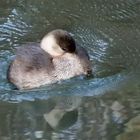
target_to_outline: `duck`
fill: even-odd
[[[84,48],[77,45],[74,39],[70,33],[62,29],[56,29],[52,31],[51,31],[46,35],[43,38],[40,42],[41,43],[30,43],[22,45],[18,47],[17,48],[16,53],[14,58],[11,62],[8,69],[7,76],[9,82],[16,86],[18,90],[27,89],[38,88],[38,87],[50,84],[56,83],[63,80],[69,79],[73,77],[83,75],[87,75],[85,76],[91,75],[92,71],[91,62],[89,56],[87,52]]]

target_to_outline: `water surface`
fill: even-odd
[[[116,1],[104,0],[52,0],[44,0],[40,1],[36,0],[2,0],[0,4],[0,110],[0,140],[33,140],[37,139],[46,140],[52,139],[58,140],[60,139],[69,140],[111,140],[115,139],[117,140],[140,139],[139,133],[140,129],[139,121],[140,121],[140,63],[139,64],[140,56],[140,2],[137,0],[120,0]],[[74,78],[62,82],[37,89],[22,91],[14,90],[7,81],[6,76],[6,72],[9,64],[14,56],[15,48],[20,46],[22,44],[30,42],[39,42],[46,33],[57,28],[65,29],[70,32],[75,39],[77,44],[86,48],[90,56],[92,62],[94,78],[87,79],[82,77]]]

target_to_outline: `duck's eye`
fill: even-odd
[[[68,49],[66,48],[62,48],[63,51],[68,51]]]

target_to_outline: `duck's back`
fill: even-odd
[[[46,77],[47,78],[48,78],[48,75],[53,71],[54,67],[52,61],[52,57],[42,49],[40,47],[38,43],[30,43],[32,44],[24,45],[17,49],[16,56],[12,63],[10,64],[8,72],[8,77],[9,81],[16,85],[19,89],[24,89],[28,88],[37,87],[43,84]],[[49,80],[54,80],[52,79],[47,79]]]

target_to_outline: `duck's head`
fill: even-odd
[[[76,51],[76,47],[75,42],[71,35],[66,31],[59,29],[55,30],[54,30],[50,32],[42,39],[41,44],[41,48],[51,55],[51,56],[55,57],[60,56],[66,53],[74,53]]]

